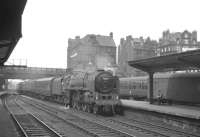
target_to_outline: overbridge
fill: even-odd
[[[154,73],[159,72],[174,71],[183,70],[200,69],[200,50],[193,50],[195,51],[181,52],[183,53],[172,54],[164,56],[155,57],[144,59],[138,60],[128,61],[128,64],[133,67],[144,71],[148,73],[149,75],[149,99],[150,103],[153,103],[153,77]]]
[[[33,79],[38,78],[49,77],[65,75],[66,73],[66,69],[56,68],[44,68],[32,67],[20,66],[16,66],[12,65],[14,66],[4,66],[0,67],[0,79]]]

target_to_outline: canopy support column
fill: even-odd
[[[149,94],[149,103],[152,104],[153,104],[153,76],[154,72],[148,72],[149,76],[149,92],[148,90]]]

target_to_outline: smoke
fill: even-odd
[[[103,68],[103,69],[108,67],[112,67],[115,63],[114,58],[111,57],[108,53],[104,53],[104,54],[97,55],[96,58],[96,67],[99,68]]]

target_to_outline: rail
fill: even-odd
[[[62,117],[57,114],[55,114],[55,108],[46,107],[45,105],[42,105],[33,101],[29,102],[31,100],[27,101],[23,100],[26,104],[29,104],[34,107],[41,110],[46,112],[47,113],[56,117],[63,120],[64,121],[68,124],[78,129],[87,133],[92,136],[97,137],[105,137],[103,136],[110,137],[135,137],[135,135],[130,134],[113,128],[113,127],[99,123],[93,122],[92,120],[84,119],[75,115],[71,114],[66,114],[67,113],[58,109],[57,111],[61,112],[62,113],[66,116],[67,115],[67,119]]]
[[[11,116],[20,130],[23,135],[23,136],[28,137],[42,136],[55,137],[62,137],[58,133],[49,127],[42,121],[32,114],[28,112],[25,111],[23,107],[18,104],[17,103],[15,99],[15,104],[18,108],[20,111],[24,111],[26,113],[22,114],[15,114],[7,104],[5,100],[5,106],[9,112]],[[14,111],[16,111],[15,109]]]
[[[171,127],[166,127],[165,125],[161,125],[157,123],[151,123],[143,121],[132,119],[131,120],[123,118],[121,121],[119,118],[112,117],[114,118],[110,118],[106,119],[107,122],[112,123],[117,126],[119,126],[130,129],[130,130],[135,131],[139,134],[144,134],[148,136],[152,136],[169,137],[173,136],[190,137],[200,137],[200,135],[196,133],[192,133],[179,129],[178,129]],[[109,137],[109,134],[113,134],[118,133],[118,136],[122,135],[127,136],[133,136],[132,134],[128,134],[125,132],[120,131],[122,130],[117,131],[111,127],[101,121],[98,122],[98,120],[90,120],[81,118],[78,116],[72,116],[75,114],[69,115],[70,119],[73,125],[82,130],[87,130],[88,132],[92,131],[92,133],[96,132],[100,134],[96,136],[101,136],[101,130],[105,130],[106,132],[106,129],[100,127],[102,126],[103,126],[110,130],[111,132],[107,133]],[[35,100],[31,100],[32,102],[31,104],[33,105],[34,104],[35,106],[48,112],[55,111],[55,109],[54,107],[46,106],[42,103],[36,103]],[[61,112],[66,113],[66,112],[62,110],[56,109],[56,112]],[[99,127],[101,128],[99,129],[97,125],[101,126]],[[89,128],[84,128],[84,127],[88,127]],[[92,124],[95,123],[95,125]]]

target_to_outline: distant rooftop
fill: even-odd
[[[75,37],[75,39],[71,39],[70,37],[69,42],[77,42],[78,45],[78,43],[82,43],[86,44],[91,43],[93,45],[105,46],[112,47],[116,47],[116,45],[113,39],[113,35],[111,32],[109,36],[97,35],[93,34],[89,34],[82,38],[81,38],[78,36]]]

